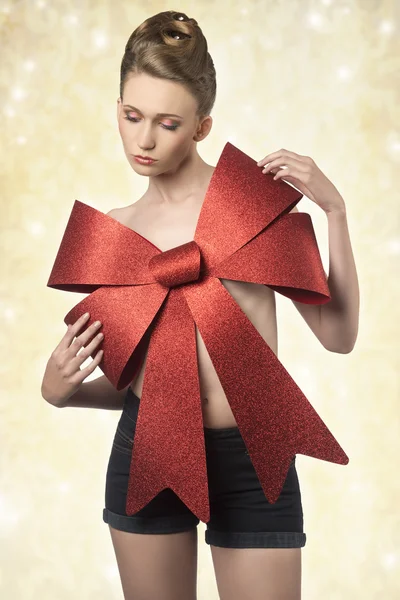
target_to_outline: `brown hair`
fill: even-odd
[[[145,73],[153,77],[179,82],[196,98],[198,106],[196,115],[202,117],[210,114],[216,98],[216,74],[213,61],[208,51],[207,42],[196,20],[188,17],[183,13],[172,11],[163,11],[147,19],[133,31],[126,44],[120,70],[120,97],[123,98],[123,91],[125,83],[131,73]]]

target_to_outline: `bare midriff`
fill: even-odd
[[[143,236],[163,251],[176,247],[193,239],[201,204],[195,202],[184,210],[174,207],[167,210],[153,207],[152,203],[146,203],[145,196],[132,205],[117,209],[112,218],[114,218]],[[225,279],[219,279],[237,303],[274,353],[277,354],[277,329],[275,295],[273,290],[265,285]],[[196,326],[197,356],[202,414],[204,427],[213,428],[237,427],[237,423],[200,333]],[[144,375],[146,367],[149,335],[144,348],[144,359],[130,386],[133,392],[140,398],[142,394]]]
[[[276,355],[277,337],[276,312],[274,291],[263,285],[237,281],[221,279],[222,284],[231,294],[269,346]],[[199,331],[196,326],[196,338],[200,393],[204,427],[215,428],[235,427],[237,424],[208,352]],[[140,398],[142,393],[144,374],[146,366],[148,342],[147,342],[144,360],[140,369],[130,385],[134,393]]]

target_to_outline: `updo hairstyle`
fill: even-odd
[[[182,13],[171,11],[164,11],[150,17],[137,27],[129,37],[121,64],[120,73],[120,96],[123,100],[124,84],[131,74],[139,74],[144,73],[150,76],[177,82],[183,85],[195,98],[198,106],[196,116],[202,118],[210,114],[215,102],[216,94],[216,74],[213,61],[208,51],[207,42],[196,20]]]

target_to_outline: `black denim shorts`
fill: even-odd
[[[295,465],[296,455],[292,460],[285,483],[278,500],[273,504],[269,503],[265,496],[238,427],[220,429],[204,428],[210,503],[210,520],[206,525],[205,542],[216,546],[236,548],[285,548],[304,547],[307,535],[303,532],[303,516],[300,487]],[[186,531],[197,527],[200,521],[170,488],[165,489],[134,515],[128,516],[125,511],[127,490],[133,443],[140,400],[129,386],[121,415],[114,437],[106,475],[105,504],[103,511],[103,521],[112,527],[123,531],[147,534],[165,534]]]

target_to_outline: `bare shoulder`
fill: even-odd
[[[112,209],[108,212],[105,214],[110,216],[112,216],[110,217],[116,218],[116,216],[118,212],[121,209],[115,208],[113,209]]]
[[[132,217],[134,213],[135,208],[134,204],[124,207],[114,208],[105,214],[111,217],[123,224],[126,224]]]

